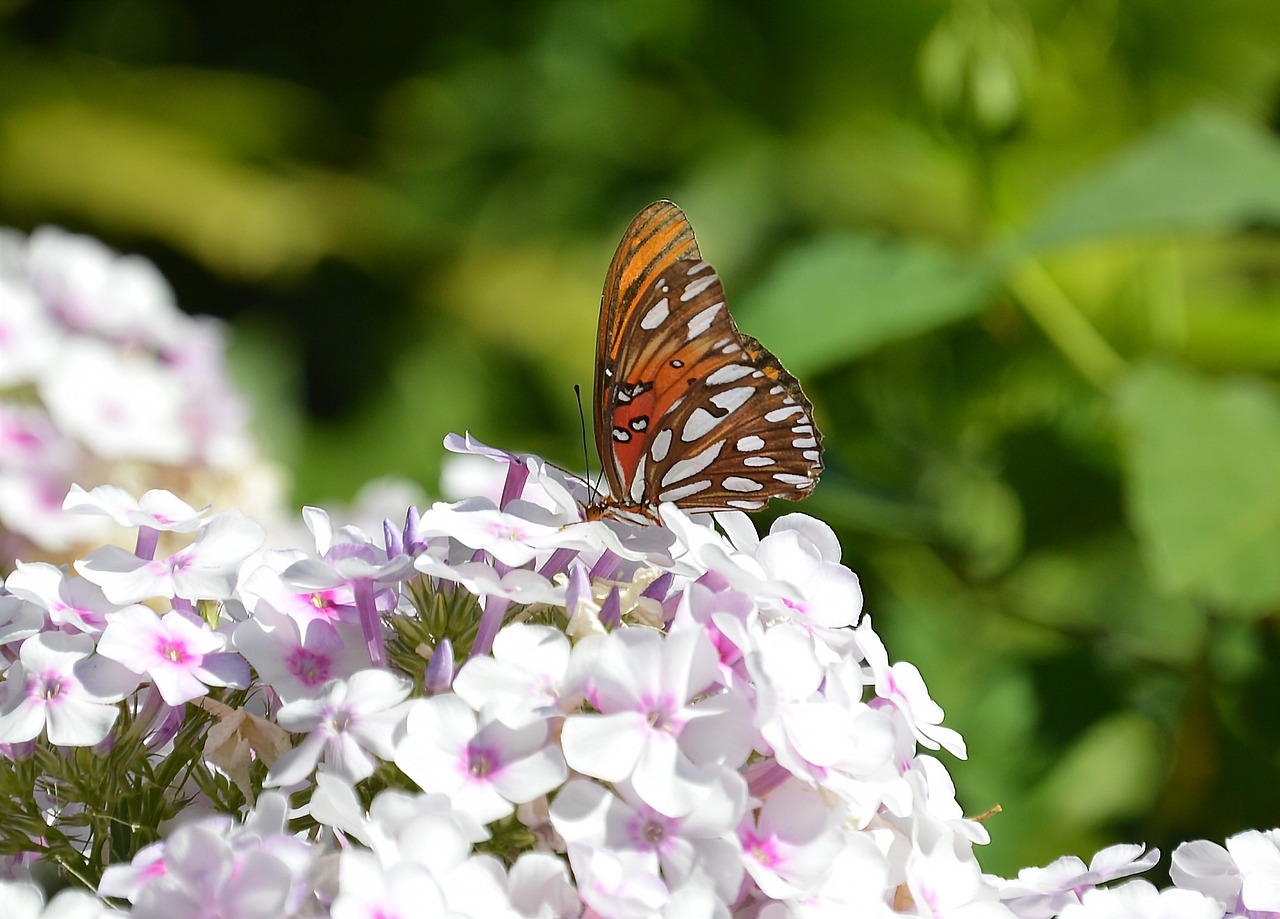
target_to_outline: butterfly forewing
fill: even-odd
[[[759,342],[740,333],[728,311],[719,277],[700,255],[687,219],[673,203],[660,201],[639,214],[623,238],[606,279],[597,352],[595,411],[597,443],[615,504],[647,510],[666,500],[691,510],[759,509],[772,497],[799,498],[811,491],[821,470],[821,439],[812,420],[812,409],[796,381]]]

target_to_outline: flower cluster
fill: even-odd
[[[17,557],[70,555],[106,540],[111,530],[104,519],[62,514],[61,501],[74,481],[89,486],[111,482],[139,489],[161,486],[190,497],[252,509],[257,515],[274,514],[280,505],[278,475],[259,458],[239,395],[232,389],[224,367],[222,327],[213,319],[189,317],[177,308],[171,289],[151,262],[137,256],[118,256],[97,240],[43,227],[28,238],[9,231],[0,232],[0,561],[7,569]]]
[[[47,863],[107,899],[59,895],[45,915],[304,917],[810,916],[1125,917],[1261,916],[1280,909],[1280,830],[1183,845],[1173,856],[1175,887],[1161,892],[1142,879],[1101,886],[1149,869],[1160,853],[1129,845],[1101,851],[1089,866],[1069,858],[1006,880],[982,873],[973,847],[989,840],[984,823],[964,817],[939,750],[964,759],[965,747],[911,663],[893,662],[863,610],[860,586],[829,527],[803,514],[784,516],[761,538],[741,513],[699,518],[663,505],[660,526],[583,518],[584,485],[532,456],[513,455],[455,436],[449,448],[490,463],[494,495],[436,504],[373,537],[314,508],[304,514],[315,545],[300,550],[263,549],[264,529],[239,512],[196,510],[166,491],[135,498],[119,488],[71,489],[67,511],[104,517],[136,530],[136,551],[102,546],[67,567],[20,562],[0,593],[0,788],[7,797],[0,841],[7,852],[3,896],[39,916],[43,897],[26,878]],[[180,547],[160,553],[162,532]]]

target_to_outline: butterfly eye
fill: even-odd
[[[606,276],[597,342],[593,412],[598,448],[611,495],[588,509],[589,517],[618,512],[656,519],[656,505],[669,500],[689,510],[759,509],[771,498],[797,499],[811,492],[821,471],[821,436],[812,424],[812,408],[796,380],[764,346],[740,332],[728,310],[719,276],[701,255],[685,214],[671,202],[659,201],[642,210],[624,233]]]

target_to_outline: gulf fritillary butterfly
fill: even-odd
[[[728,311],[720,279],[700,254],[690,223],[680,208],[666,200],[650,204],[634,218],[619,243],[605,279],[597,339],[593,404],[596,443],[610,494],[587,507],[589,518],[612,514],[656,520],[655,508],[664,501],[692,511],[758,510],[772,498],[799,499],[811,493],[822,470],[821,436],[812,420],[812,407],[796,380],[760,342],[741,333]]]

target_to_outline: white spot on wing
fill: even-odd
[[[729,491],[742,492],[752,492],[762,490],[765,486],[757,481],[746,477],[728,476],[722,482],[722,486]]]
[[[711,397],[710,401],[719,408],[731,413],[742,405],[754,392],[754,388],[750,386],[744,386],[723,391]]]
[[[770,412],[765,415],[765,419],[771,423],[777,423],[782,421],[794,414],[803,414],[803,408],[798,405],[790,405]]]
[[[701,480],[661,492],[658,497],[659,501],[669,501],[674,502],[678,501],[709,488],[711,484],[710,480]]]
[[[693,477],[707,468],[718,456],[726,441],[721,440],[712,444],[694,456],[680,460],[673,464],[664,476],[661,482],[661,486],[671,486],[678,482]],[[675,499],[660,498],[665,501]]]
[[[738,439],[736,443],[736,449],[742,452],[750,452],[761,449],[765,446],[765,441],[760,437],[756,435],[749,435]]]
[[[681,441],[688,443],[694,442],[709,433],[721,419],[701,407],[694,410],[690,415],[681,431]]]
[[[687,270],[687,275],[691,276],[697,274],[711,266],[705,261],[699,261]]]
[[[799,487],[803,487],[812,484],[812,480],[807,476],[785,473],[775,473],[772,478],[785,484],[790,484]]]
[[[764,507],[765,501],[741,499],[726,500],[728,506],[745,510],[757,510]]]
[[[685,302],[695,297],[716,281],[717,277],[713,272],[690,283],[680,297],[681,301]]]
[[[672,430],[668,428],[660,430],[658,434],[654,437],[650,450],[650,454],[655,462],[661,462],[666,458],[672,439]]]
[[[641,328],[648,330],[652,330],[658,327],[666,319],[669,314],[669,303],[668,298],[664,297],[653,306],[649,310],[642,319],[640,324]]]
[[[717,313],[723,308],[725,303],[721,302],[706,308],[689,320],[687,340],[692,340],[707,331],[711,326]]]
[[[792,441],[792,446],[796,448],[810,448],[818,446],[815,438],[800,438]]]
[[[748,366],[735,364],[729,364],[718,369],[706,377],[705,383],[712,386],[720,385],[736,381],[752,373],[752,369]]]
[[[750,456],[743,459],[743,465],[750,467],[762,467],[774,465],[775,461],[773,458],[765,456]]]

